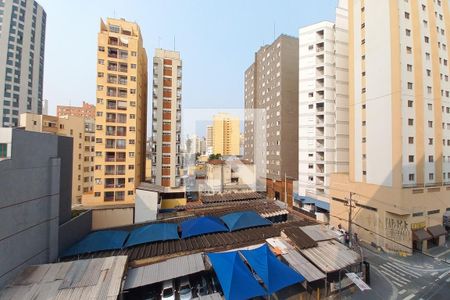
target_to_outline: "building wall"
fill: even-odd
[[[2,199],[0,206],[0,251],[2,255],[0,259],[0,287],[5,285],[28,265],[47,263],[56,260],[58,256],[58,230],[60,223],[70,220],[70,196],[65,189],[71,186],[71,157],[72,141],[68,138],[16,129],[0,129],[0,137],[11,136],[12,146],[10,159],[0,160],[0,199]]]
[[[42,7],[35,1],[21,1],[15,4],[13,0],[6,0],[0,2],[0,46],[0,53],[2,53],[0,60],[0,95],[2,95],[2,101],[0,101],[0,124],[4,127],[16,127],[19,123],[19,116],[21,113],[30,112],[42,114],[44,61],[46,25],[46,14]],[[31,86],[29,86],[29,81],[31,81]]]
[[[81,107],[72,106],[68,106],[58,105],[57,108],[57,116],[74,116],[86,118],[91,119],[95,119],[95,106],[84,101],[83,102]]]
[[[213,154],[230,155],[240,155],[240,121],[238,117],[229,115],[225,113],[221,113],[213,116]]]
[[[102,205],[133,203],[135,196],[135,189],[145,177],[147,101],[147,56],[144,48],[139,26],[135,23],[120,19],[112,19],[108,18],[106,22],[101,21],[98,37],[97,66],[97,91],[95,147],[94,197],[85,200],[86,205]]]
[[[115,227],[130,225],[134,223],[134,207],[126,206],[122,207],[117,205],[116,207],[112,208],[98,208],[92,209],[92,230],[97,230]]]
[[[299,29],[299,157],[298,194],[302,196],[309,196],[317,198],[328,198],[329,192],[329,175],[336,172],[348,172],[348,55],[347,8],[346,1],[341,1],[336,11],[336,24],[329,22],[322,22]]]
[[[255,54],[255,62],[245,71],[244,94],[245,109],[244,158],[254,162],[256,157],[266,157],[266,177],[279,180],[286,175],[294,178],[298,177],[298,54],[298,38],[281,35],[270,45],[263,46]],[[263,109],[266,113],[262,126],[257,125],[260,121],[257,109]],[[265,139],[255,144],[262,132],[265,132]],[[258,153],[262,151],[267,153]]]
[[[152,136],[152,173],[153,171],[152,180],[155,184],[167,187],[176,187],[180,186],[180,174],[181,158],[180,153],[181,131],[181,107],[182,97],[181,93],[182,85],[182,63],[179,52],[160,49],[156,49],[153,61],[153,85]]]
[[[159,201],[159,193],[155,191],[149,191],[142,189],[137,189],[136,192],[135,211],[134,222],[139,223],[156,220],[157,219],[158,209],[160,204]]]
[[[28,113],[20,114],[20,126],[28,131],[45,132],[73,138],[73,154],[72,177],[72,204],[80,204],[84,194],[93,195],[94,158],[94,146],[95,142],[94,133],[94,120],[76,116],[62,116],[58,117],[45,115],[40,115]]]

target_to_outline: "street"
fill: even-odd
[[[362,292],[354,288],[346,290],[342,294],[342,299],[403,299],[407,300],[416,299],[448,299],[450,291],[450,264],[441,258],[436,259],[420,253],[416,253],[409,257],[403,257],[379,252],[373,249],[363,248],[365,259],[370,262],[371,274],[371,280],[370,285],[373,290]],[[447,249],[443,249],[442,253],[447,254]]]

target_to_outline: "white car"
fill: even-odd
[[[174,285],[172,280],[166,280],[168,281],[164,281],[163,284],[161,294],[161,299],[168,300],[175,300],[175,294]]]
[[[189,300],[193,298],[191,286],[189,281],[188,277],[184,277],[180,279],[180,283],[178,291],[179,296],[180,300]]]
[[[335,233],[337,238],[339,241],[339,242],[344,244],[345,242],[345,237],[346,233],[345,230],[341,229],[336,229],[338,230],[334,230],[334,234]]]

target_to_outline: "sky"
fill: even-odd
[[[99,30],[100,18],[115,17],[137,22],[141,29],[144,43],[150,63],[156,48],[174,49],[174,36],[176,50],[180,52],[183,62],[183,108],[243,108],[244,72],[253,62],[254,54],[260,47],[273,41],[275,27],[275,36],[282,34],[298,36],[298,28],[326,20],[333,22],[337,0],[229,0],[225,1],[189,0],[79,0],[75,1],[63,0],[37,0],[44,8],[47,14],[47,24],[44,80],[44,98],[49,100],[49,114],[55,114],[57,105],[79,105],[84,101],[95,104],[97,36]],[[149,99],[149,114],[151,114],[151,99]],[[148,84],[152,82],[150,71]]]

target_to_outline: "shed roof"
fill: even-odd
[[[254,211],[244,211],[238,212],[228,214],[221,217],[222,221],[226,224],[230,231],[233,231],[248,228],[262,226],[273,225],[270,221],[262,217]]]
[[[14,282],[5,288],[0,293],[0,299],[63,299],[67,300],[92,299],[117,299],[121,289],[121,284],[127,262],[127,256],[116,256],[111,257],[60,263],[31,266],[27,268],[16,278]]]
[[[322,272],[305,258],[298,252],[296,250],[292,250],[287,252],[286,254],[282,254],[282,256],[288,263],[288,264],[298,272],[303,275],[307,282],[312,282],[323,279],[327,276]]]
[[[205,266],[202,253],[192,254],[193,255],[182,256],[170,259],[157,263],[129,270],[126,279],[124,289],[126,290],[138,287],[160,282],[171,279],[200,272],[205,270]]]
[[[291,228],[286,228],[283,232],[283,234],[287,236],[299,249],[304,249],[313,247],[317,246],[317,242],[315,242],[312,238],[299,228],[297,227],[289,227]]]
[[[66,250],[64,252],[62,256],[72,256],[86,253],[90,253],[109,250],[121,249],[125,241],[129,234],[127,231],[115,230],[103,230],[101,231],[93,232],[84,237],[84,238]]]
[[[317,242],[322,241],[330,240],[336,238],[336,235],[333,233],[334,232],[323,225],[319,224],[317,225],[313,225],[302,227],[301,230],[305,233],[312,239]]]
[[[354,251],[335,240],[326,241],[318,242],[318,246],[316,247],[300,250],[301,253],[307,258],[324,273],[329,273],[334,272],[355,264],[360,260],[360,255]]]
[[[127,240],[124,247],[129,247],[141,244],[160,241],[179,239],[178,230],[178,225],[171,223],[158,223],[144,226],[137,228],[131,231]]]
[[[414,230],[412,231],[413,235],[413,240],[416,241],[422,241],[432,239],[432,236],[424,229],[417,229],[419,230]]]
[[[180,224],[181,226],[182,238],[184,238],[206,234],[220,232],[228,232],[228,229],[222,221],[222,220],[216,217],[209,216],[197,217],[199,218],[190,219],[185,221]]]

